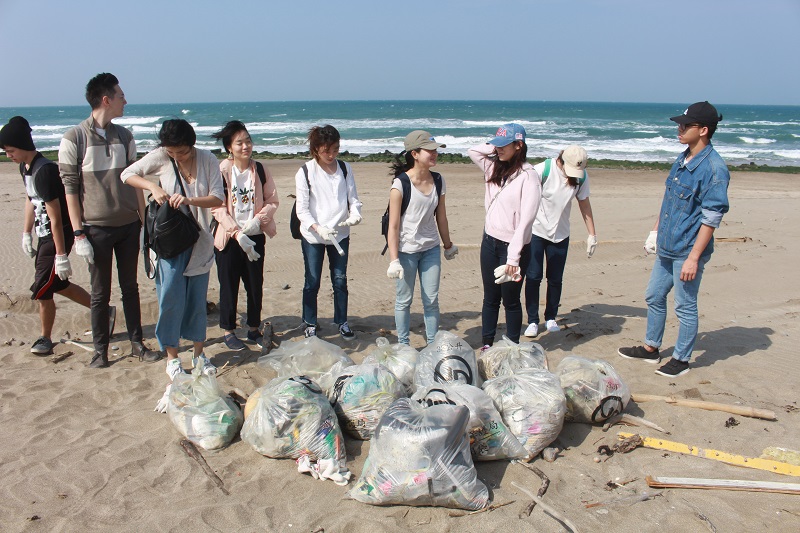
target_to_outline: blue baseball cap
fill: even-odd
[[[518,141],[525,142],[526,135],[525,130],[521,125],[514,123],[508,123],[500,127],[497,131],[494,138],[489,141],[490,144],[499,147],[503,147],[513,142]]]

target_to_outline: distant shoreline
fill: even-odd
[[[591,159],[589,168],[596,168],[626,170],[651,170],[668,171],[673,163],[648,162],[601,159]],[[793,174],[800,174],[800,166],[774,166],[752,164],[728,165],[729,171]],[[345,151],[340,153],[339,159],[349,162],[377,162],[392,163],[397,155],[387,152],[362,156]],[[301,152],[290,154],[277,154],[269,152],[254,152],[253,159],[276,160],[293,160],[304,161],[310,159],[310,152]],[[438,158],[438,163],[468,164],[472,162],[468,157],[456,154],[441,153]],[[58,157],[58,151],[42,151],[44,156],[55,161]],[[211,150],[220,160],[227,156],[219,149]],[[527,158],[533,164],[541,162],[545,158]],[[5,155],[0,155],[0,162],[11,162]],[[147,152],[139,152],[140,159]]]

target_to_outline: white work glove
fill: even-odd
[[[362,217],[356,214],[353,214],[344,221],[339,223],[338,226],[342,227],[343,226],[353,226],[358,224],[362,221]]]
[[[91,244],[85,236],[80,236],[75,238],[74,245],[74,249],[77,255],[85,260],[89,264],[94,264],[94,258],[93,249]]]
[[[249,236],[253,236],[261,234],[260,219],[255,217],[245,223],[241,228],[241,232]]]
[[[652,254],[657,254],[657,231],[651,231],[644,244],[644,249],[647,255]]]
[[[519,282],[522,278],[519,273],[515,274],[513,277],[506,274],[505,270],[507,265],[500,265],[494,270],[495,282],[496,284],[500,284],[505,283],[510,281]]]
[[[249,238],[246,234],[240,231],[236,238],[240,246],[247,256],[249,261],[255,261],[260,258],[260,254],[256,252],[254,248],[255,244],[253,240]]]
[[[589,235],[587,238],[587,257],[590,258],[592,257],[596,249],[598,241],[596,235]]]
[[[317,225],[316,231],[323,240],[332,241],[338,236],[338,232],[336,229],[332,229],[321,225]]]
[[[61,280],[67,280],[72,274],[72,270],[71,265],[69,259],[67,255],[55,255],[55,271],[58,276]]]
[[[30,258],[34,257],[36,252],[33,248],[32,237],[31,233],[27,232],[23,232],[22,237],[22,246],[23,250]]]
[[[446,260],[452,260],[458,253],[458,247],[454,244],[451,243],[451,247],[444,250],[444,256]]]
[[[404,271],[398,259],[394,259],[396,260],[391,261],[389,266],[387,270],[387,276],[391,279],[403,279],[404,275]]]
[[[162,397],[158,402],[154,410],[155,411],[161,413],[166,413],[169,400],[169,395],[171,388],[171,384],[168,384]]]

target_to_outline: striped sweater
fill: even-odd
[[[67,195],[78,194],[81,199],[83,222],[88,225],[119,227],[139,220],[137,196],[140,192],[121,181],[120,176],[123,170],[137,159],[136,146],[131,132],[123,127],[109,123],[106,127],[106,139],[96,132],[94,119],[91,115],[88,119],[66,132],[60,143],[58,160],[60,171]],[[85,153],[82,165],[82,172],[78,171],[77,128],[83,129],[85,140]]]

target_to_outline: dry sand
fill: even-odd
[[[511,484],[513,480],[536,492],[540,480],[520,465],[499,462],[478,464],[478,476],[491,488],[494,504],[516,503],[472,516],[451,517],[449,508],[373,507],[345,498],[346,489],[296,473],[294,461],[266,459],[238,439],[226,450],[203,453],[231,493],[224,496],[177,444],[180,437],[166,416],[152,411],[167,382],[163,362],[148,365],[131,358],[121,312],[112,345],[110,369],[88,369],[89,353],[67,344],[58,344],[55,354],[74,353],[58,364],[28,352],[40,329],[36,304],[29,299],[34,264],[19,250],[24,192],[14,164],[0,163],[0,222],[7,238],[0,240],[0,399],[0,531],[221,531],[334,532],[561,531],[562,527],[538,507],[525,519],[517,516],[529,499]],[[745,241],[720,242],[705,272],[700,299],[700,333],[690,373],[674,380],[654,375],[655,366],[617,357],[617,347],[640,342],[644,334],[646,310],[643,296],[653,259],[644,256],[642,245],[659,207],[665,175],[660,172],[592,170],[592,200],[600,241],[593,259],[585,257],[585,230],[576,207],[573,211],[573,239],[566,271],[559,332],[539,336],[553,367],[568,353],[612,362],[635,393],[698,395],[709,401],[746,404],[776,411],[777,423],[736,416],[737,426],[725,427],[730,415],[653,403],[631,404],[627,409],[668,429],[671,440],[756,457],[766,446],[800,447],[797,350],[800,292],[796,275],[800,234],[797,176],[734,173],[730,190],[731,208],[716,236]],[[646,490],[646,475],[797,482],[794,478],[673,453],[642,449],[595,464],[596,447],[614,442],[619,426],[608,432],[587,425],[566,424],[559,441],[567,448],[554,463],[534,462],[553,480],[543,500],[572,520],[583,531],[800,531],[800,501],[796,495],[672,489],[651,500],[627,505],[585,508],[586,503],[603,502]],[[354,165],[365,221],[353,229],[349,269],[350,321],[358,340],[346,344],[331,325],[332,295],[326,271],[320,296],[321,337],[343,347],[358,362],[371,349],[381,329],[393,330],[394,283],[387,279],[378,220],[386,205],[389,182],[386,165],[362,163]],[[441,165],[448,187],[447,201],[452,238],[461,250],[456,260],[444,262],[440,294],[441,325],[479,347],[481,294],[478,256],[483,217],[481,174],[471,165]],[[280,194],[279,235],[267,243],[264,318],[273,321],[278,342],[297,341],[303,273],[300,245],[289,236],[288,221],[297,161],[269,161]],[[235,387],[249,393],[272,377],[254,364],[258,352],[229,353],[222,342],[216,314],[210,315],[206,352],[218,366],[248,359],[219,379],[224,390]],[[57,296],[58,312],[53,337],[80,336],[89,326],[88,311]],[[157,311],[154,286],[139,269],[145,335],[152,347]],[[348,466],[359,475],[370,445],[348,439]],[[419,348],[425,343],[418,295],[412,313],[412,344]],[[88,288],[88,269],[73,253],[74,282]],[[664,356],[670,356],[677,329],[676,319],[669,315]],[[213,270],[209,301],[217,301],[216,274]],[[606,483],[631,481],[625,488],[611,490]],[[117,286],[111,300],[121,306]],[[182,357],[188,366],[187,342]]]

